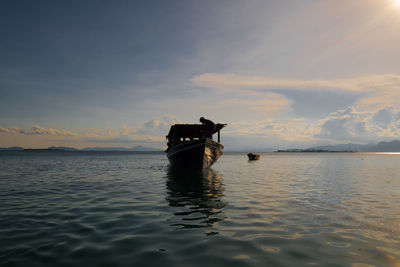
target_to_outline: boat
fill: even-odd
[[[203,170],[208,168],[216,162],[221,155],[224,147],[220,142],[220,130],[227,125],[225,124],[214,124],[210,121],[206,120],[212,124],[211,131],[209,125],[201,124],[178,124],[172,125],[168,134],[166,137],[168,147],[166,151],[168,159],[172,168],[192,169]],[[213,136],[216,132],[218,135],[217,141],[213,140]]]
[[[261,157],[260,156],[259,154],[249,153],[247,155],[250,161],[251,160],[257,160]]]

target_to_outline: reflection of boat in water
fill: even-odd
[[[178,124],[172,125],[170,131],[166,137],[168,141],[167,157],[168,157],[171,166],[176,168],[197,169],[204,169],[208,168],[217,161],[218,158],[222,155],[222,151],[224,147],[220,142],[220,130],[227,124],[215,124],[208,120],[201,118],[204,124]],[[218,133],[218,142],[214,141],[211,136],[216,133]]]
[[[260,156],[259,154],[249,153],[247,155],[250,161],[251,160],[257,160],[261,157]]]
[[[178,171],[175,169],[169,169],[167,176],[167,187],[168,193],[167,200],[171,207],[179,207],[174,214],[180,219],[171,226],[179,226],[183,228],[193,228],[210,227],[215,223],[224,219],[222,211],[226,204],[221,199],[224,190],[222,180],[222,176],[210,169],[202,171]]]

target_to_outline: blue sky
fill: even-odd
[[[395,0],[379,0],[227,1],[6,1],[0,1],[0,146],[44,147],[62,145],[78,147],[97,146],[125,146],[144,145],[156,147],[165,147],[164,137],[172,123],[181,122],[194,123],[202,116],[230,125],[224,130],[224,143],[227,149],[284,148],[351,142],[365,143],[400,139],[400,50],[400,4]]]

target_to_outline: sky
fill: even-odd
[[[200,1],[172,0],[120,1],[54,1],[2,0],[0,6],[0,147],[21,146],[27,148],[43,148],[52,146],[85,147],[129,147],[140,145],[158,148],[166,148],[165,136],[173,123],[198,123],[201,116],[228,125],[222,131],[222,142],[227,150],[305,148],[318,145],[352,143],[366,144],[400,139],[400,0],[286,0],[242,1],[238,0]]]

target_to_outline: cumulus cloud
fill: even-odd
[[[77,134],[69,131],[53,129],[51,128],[44,128],[37,125],[35,125],[29,129],[25,130],[26,129],[21,129],[19,133],[23,134],[32,135],[46,135],[65,136],[77,136]]]
[[[381,139],[387,139],[400,138],[400,125],[397,118],[400,113],[393,108],[384,108],[374,112],[368,111],[357,111],[355,107],[349,107],[349,108],[332,113],[326,118],[320,121],[319,122],[320,132],[314,136],[316,137],[325,139],[346,141],[369,142],[375,141]]]
[[[64,136],[77,136],[77,134],[69,131],[53,129],[51,128],[44,128],[40,126],[36,125],[35,125],[28,129],[24,129],[16,127],[11,127],[5,128],[7,127],[0,127],[0,133],[18,134],[29,135],[43,135]]]
[[[96,128],[89,129],[85,132],[81,133],[75,133],[71,131],[61,130],[51,128],[47,128],[37,125],[32,126],[31,128],[7,127],[0,126],[0,132],[3,136],[2,145],[5,146],[29,144],[29,146],[38,146],[40,147],[52,145],[59,142],[71,144],[73,143],[80,147],[93,143],[106,144],[113,145],[117,144],[121,145],[144,144],[158,147],[162,147],[165,142],[165,136],[171,125],[180,121],[173,117],[167,115],[161,118],[156,118],[152,120],[145,122],[141,125],[137,126],[129,126],[124,124],[119,128],[100,129]],[[16,144],[10,142],[17,139],[24,141]]]
[[[139,143],[152,144],[159,146],[165,142],[165,136],[169,129],[171,125],[180,122],[178,119],[168,115],[161,118],[156,118],[145,122],[139,126],[133,126],[131,127],[125,124],[123,124],[121,128],[116,128],[103,130],[99,129],[94,129],[90,132],[82,135],[85,141],[93,143],[126,144],[132,143],[139,144]]]
[[[392,122],[396,120],[396,118],[400,113],[395,114],[394,109],[390,107],[388,108],[384,108],[375,113],[372,117],[371,121],[378,126],[382,128],[387,128]]]
[[[123,124],[120,128],[100,129],[96,128],[92,129],[88,133],[84,134],[91,140],[97,139],[102,140],[110,139],[119,140],[127,140],[148,139],[151,137],[155,137],[164,136],[169,129],[172,124],[178,123],[181,121],[171,116],[167,115],[161,118],[157,118],[147,121],[142,124],[138,126],[130,126]]]
[[[260,146],[266,146],[274,148],[285,147],[308,147],[313,145],[343,143],[349,142],[360,143],[374,143],[385,140],[388,141],[395,139],[400,139],[400,114],[398,110],[394,108],[385,108],[374,111],[361,111],[351,105],[350,107],[331,113],[324,119],[314,122],[298,118],[287,118],[283,120],[274,119],[245,121],[231,123],[224,131],[224,135],[230,137],[229,141],[235,145],[244,145],[239,143],[245,139],[247,147],[252,147],[255,149]],[[238,143],[234,144],[234,140],[239,140]]]
[[[370,114],[366,112],[357,112],[354,107],[349,107],[349,108],[332,113],[326,118],[320,121],[321,132],[315,136],[318,137],[328,139],[351,140],[364,140],[366,136],[370,133],[369,129],[367,127],[367,122]]]
[[[14,127],[8,127],[10,128],[2,127],[0,125],[0,133],[9,133],[16,132],[11,128],[16,128]]]
[[[267,117],[263,119],[258,119],[229,122],[229,126],[224,129],[222,138],[227,149],[254,148],[267,147],[271,148],[306,147],[317,144],[352,142],[365,143],[387,140],[400,139],[400,111],[392,106],[372,111],[363,111],[354,106],[345,109],[339,110],[330,114],[325,118],[316,122],[300,118],[278,117]],[[86,147],[94,143],[103,146],[121,146],[144,145],[161,148],[165,146],[165,136],[172,124],[181,123],[179,119],[169,116],[148,120],[140,125],[132,126],[124,124],[119,128],[102,129],[91,129],[83,133],[76,133],[69,131],[43,127],[36,125],[27,129],[15,127],[0,127],[2,146],[23,145],[22,141],[32,146],[46,147],[38,144],[39,141],[48,146],[57,145],[73,144],[78,147]],[[273,103],[265,103],[262,99],[258,101],[249,101],[249,105],[253,104],[253,109],[274,109]],[[226,101],[225,105],[244,104],[234,99]],[[10,143],[14,140],[19,140],[18,143]],[[277,109],[281,108],[278,103]],[[280,99],[278,94],[276,100]],[[283,107],[287,107],[287,102]]]
[[[247,136],[271,138],[275,140],[291,142],[309,142],[315,140],[314,135],[318,133],[318,129],[311,123],[302,119],[289,119],[284,121],[264,120],[255,121],[237,122],[232,123],[224,132],[229,135],[242,136]]]
[[[141,126],[134,129],[138,133],[144,134],[159,135],[165,135],[165,134],[169,129],[171,125],[178,123],[180,123],[180,120],[171,116],[167,115],[162,118],[156,118],[152,120],[146,122]]]
[[[127,144],[158,144],[162,142],[164,142],[165,139],[161,137],[153,136],[149,136],[137,135],[129,137],[101,137],[94,135],[89,135],[85,137],[85,141],[92,143],[96,143],[115,144],[122,144],[120,145]]]
[[[325,118],[316,122],[300,118],[279,117],[230,122],[223,132],[223,140],[227,141],[227,148],[250,147],[256,148],[260,146],[280,148],[295,146],[308,146],[314,144],[338,143],[350,141],[359,143],[374,142],[382,140],[400,138],[400,112],[394,108],[384,108],[371,111],[363,111],[354,106],[349,107],[332,113]],[[103,130],[95,129],[80,136],[88,142],[106,144],[146,144],[161,147],[165,146],[165,136],[172,124],[181,123],[179,119],[169,116],[165,116],[147,121],[138,126],[123,125],[119,128]],[[235,99],[229,99],[223,102],[223,105],[248,105],[255,109],[259,109],[263,111],[286,108],[290,104],[277,94],[274,96],[270,95],[271,102],[266,102],[262,99],[249,99],[245,100]]]

